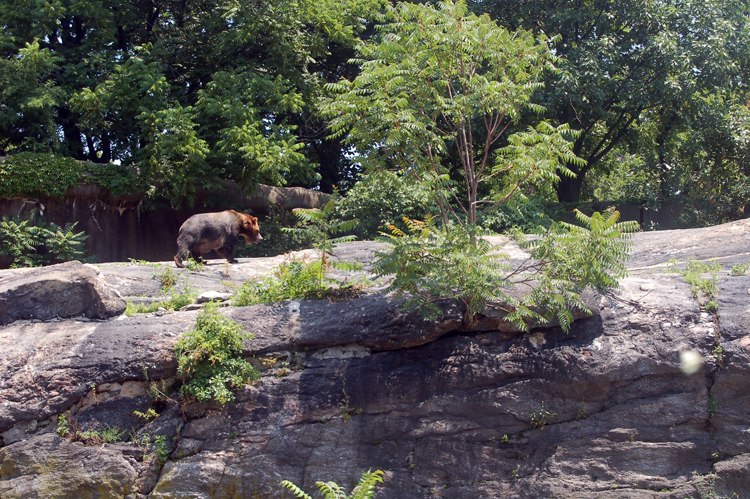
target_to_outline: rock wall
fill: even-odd
[[[327,197],[324,193],[296,187],[284,188],[259,185],[252,196],[248,196],[230,181],[221,192],[201,192],[194,207],[175,210],[165,202],[146,203],[142,195],[116,198],[93,183],[69,188],[65,198],[0,198],[0,217],[4,216],[25,218],[32,214],[36,216],[42,215],[46,221],[63,226],[67,223],[78,222],[77,231],[84,230],[89,237],[85,243],[86,256],[96,255],[96,262],[124,262],[131,258],[140,260],[157,261],[171,260],[176,251],[176,240],[181,224],[193,214],[228,209],[240,209],[264,217],[270,206],[277,206],[287,209],[320,207]],[[8,258],[0,257],[0,268],[7,268],[11,262]]]
[[[197,311],[97,321],[79,318],[53,322],[17,321],[0,328],[0,433],[0,498],[292,498],[278,483],[286,478],[312,491],[315,480],[332,480],[351,489],[363,471],[377,468],[386,472],[376,498],[667,498],[750,497],[750,276],[730,276],[729,266],[749,262],[750,220],[711,228],[637,234],[629,276],[612,297],[594,297],[598,314],[575,322],[568,335],[554,327],[518,333],[480,319],[481,330],[462,330],[460,308],[447,302],[443,319],[432,323],[400,311],[399,304],[376,288],[350,301],[305,300],[249,307],[229,307],[222,311],[256,336],[245,344],[246,354],[263,369],[262,380],[239,390],[233,405],[199,404],[181,405],[172,391],[176,366],[171,347],[194,322]],[[724,268],[718,275],[718,312],[702,311],[681,274],[663,273],[670,258],[682,265],[689,258],[717,258]],[[179,270],[201,289],[214,289],[267,271],[283,257],[244,260],[229,269],[216,260],[201,274]],[[151,267],[104,265],[100,277],[127,299],[158,290]],[[55,433],[62,414],[83,430],[117,427],[131,441],[112,444],[71,442]],[[360,242],[340,247],[339,258],[369,262],[373,243]],[[167,400],[149,397],[147,380],[172,397]],[[149,424],[133,412],[153,409],[161,415]],[[694,372],[684,363],[684,351],[699,354]],[[525,253],[510,243],[511,262],[524,260]],[[158,435],[168,456],[162,465],[154,440]],[[0,280],[14,280],[17,271],[2,271]]]

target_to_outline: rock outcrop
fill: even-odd
[[[93,319],[104,319],[122,314],[126,307],[125,301],[113,290],[100,279],[98,269],[76,261],[40,268],[17,269],[3,272],[0,276],[0,326],[21,319],[31,319],[46,320],[81,316]]]
[[[0,328],[0,492],[2,498],[176,498],[293,497],[278,484],[286,478],[311,491],[316,480],[332,480],[350,489],[366,469],[386,471],[378,498],[647,498],[750,497],[750,276],[730,276],[730,266],[749,262],[750,220],[712,228],[637,234],[630,273],[612,297],[589,297],[598,314],[577,320],[568,335],[555,326],[522,333],[491,325],[492,316],[479,321],[482,330],[464,330],[459,307],[446,303],[444,318],[433,323],[400,311],[399,304],[376,287],[349,301],[306,300],[220,310],[256,336],[245,344],[246,353],[264,371],[261,381],[238,390],[235,404],[180,404],[174,391],[176,367],[172,349],[180,334],[194,325],[197,311],[104,320],[16,321]],[[690,257],[715,258],[724,266],[718,274],[718,312],[702,311],[683,275],[663,272],[671,258],[680,266]],[[280,259],[246,259],[229,269],[217,260],[200,273],[181,271],[197,289],[222,291],[272,268]],[[104,265],[100,277],[129,301],[160,292],[153,267]],[[79,431],[122,431],[120,442],[106,445],[92,436],[75,443],[57,434],[61,423]],[[373,242],[342,246],[339,257],[367,262]],[[689,351],[699,361],[688,370],[681,359]],[[522,260],[525,253],[509,244],[512,260]],[[143,417],[151,408],[159,414],[157,419]]]

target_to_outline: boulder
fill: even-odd
[[[54,434],[44,434],[0,449],[0,496],[4,499],[62,499],[72,497],[79,499],[136,499],[137,490],[135,486],[138,465],[133,457],[124,455],[121,449],[96,446],[88,447],[79,442],[71,442]]]
[[[126,307],[125,301],[100,278],[96,268],[76,261],[45,267],[5,271],[0,274],[0,325],[23,319],[45,320],[83,316],[92,319],[103,319],[122,314]]]

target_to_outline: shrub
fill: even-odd
[[[253,338],[252,334],[244,333],[239,324],[219,314],[214,307],[209,305],[204,308],[198,316],[194,330],[185,333],[175,346],[175,352],[178,364],[178,373],[185,381],[180,390],[184,397],[193,397],[201,403],[213,399],[223,404],[234,401],[235,396],[231,389],[239,387],[252,380],[259,379],[260,374],[253,366],[241,357],[244,340]]]
[[[47,227],[42,219],[33,225],[31,216],[22,222],[18,217],[10,219],[5,215],[0,222],[0,255],[12,257],[11,268],[39,266],[50,263],[56,263],[74,260],[83,260],[84,254],[84,243],[88,236],[82,231],[78,233],[73,232],[77,223],[67,223],[64,228],[52,223]]]
[[[402,221],[404,217],[423,219],[429,214],[436,214],[429,188],[399,174],[384,170],[379,170],[368,175],[363,175],[360,181],[337,202],[334,212],[335,220],[339,221],[356,219],[360,221],[354,232],[362,239],[375,239],[391,224],[403,230],[407,230],[407,226]]]
[[[487,301],[497,301],[507,304],[511,310],[505,319],[526,331],[532,323],[548,323],[555,316],[563,329],[567,331],[572,321],[571,309],[586,310],[577,293],[589,286],[601,291],[617,286],[617,279],[628,274],[623,262],[628,256],[628,234],[638,228],[635,222],[618,223],[619,213],[608,209],[603,216],[597,212],[590,218],[577,211],[578,220],[587,227],[555,222],[549,229],[539,228],[538,238],[523,244],[531,251],[532,260],[511,271],[502,261],[506,257],[481,237],[482,233],[470,226],[438,228],[430,217],[424,222],[407,220],[411,235],[391,226],[392,233],[386,240],[391,246],[388,251],[378,252],[374,267],[379,276],[394,275],[388,287],[397,296],[409,295],[405,308],[417,308],[431,318],[440,313],[435,301],[456,298],[465,305],[465,326],[472,327],[476,315],[483,310]],[[518,298],[503,293],[503,288],[521,283],[527,283],[532,290]]]
[[[80,180],[82,169],[81,163],[71,158],[59,157],[51,154],[35,153],[20,153],[8,157],[5,162],[0,162],[0,197],[12,197],[24,195],[33,196],[40,196],[63,197],[66,193],[68,188],[77,184]]]
[[[389,226],[392,233],[385,238],[391,245],[389,251],[376,252],[375,270],[379,276],[391,275],[395,276],[387,288],[398,297],[408,294],[410,298],[405,305],[405,309],[419,309],[430,319],[436,318],[440,311],[435,304],[436,301],[451,297],[459,299],[466,307],[466,318],[469,323],[472,317],[483,309],[486,300],[498,300],[505,296],[499,289],[510,284],[502,276],[502,272],[510,267],[501,261],[507,257],[501,254],[492,254],[493,246],[477,233],[471,233],[468,226],[452,227],[448,230],[437,228],[435,217],[428,217],[424,222],[404,218],[404,222],[408,227],[410,235],[393,226]]]
[[[264,303],[270,303],[289,299],[335,297],[346,299],[356,295],[359,288],[372,284],[365,279],[361,281],[341,283],[324,275],[325,270],[321,261],[306,263],[299,261],[293,261],[279,266],[272,275],[265,276],[263,279],[246,281],[238,290],[233,301],[233,306],[246,306]],[[346,270],[355,270],[359,268],[356,264],[348,264],[344,263],[339,265]]]
[[[296,209],[292,212],[302,220],[302,227],[295,228],[281,229],[286,232],[293,232],[316,235],[320,233],[322,237],[316,247],[320,252],[320,258],[319,287],[323,289],[323,277],[324,271],[332,266],[344,270],[352,270],[359,267],[357,263],[339,262],[331,262],[329,258],[337,244],[355,240],[357,236],[351,235],[334,236],[352,231],[359,224],[359,220],[336,221],[333,215],[339,196],[335,193],[322,209]]]
[[[298,261],[293,261],[279,266],[274,273],[259,280],[246,281],[238,290],[233,302],[234,306],[246,306],[264,303],[270,303],[283,300],[317,296],[318,292],[324,289],[321,285],[321,277],[324,271],[321,262],[317,261],[308,264]]]

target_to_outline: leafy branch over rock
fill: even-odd
[[[434,302],[455,297],[465,305],[464,325],[471,328],[488,301],[501,303],[509,311],[505,319],[524,331],[534,324],[547,324],[555,317],[563,329],[568,332],[573,319],[571,310],[587,310],[578,294],[587,286],[602,292],[617,286],[617,279],[628,274],[623,262],[628,256],[630,234],[639,228],[636,222],[618,222],[619,213],[612,209],[588,217],[579,211],[575,213],[584,227],[564,223],[554,224],[549,230],[539,229],[538,238],[524,244],[530,251],[531,258],[514,270],[502,261],[508,258],[487,241],[481,238],[473,226],[452,228],[449,232],[438,228],[431,217],[425,221],[407,220],[411,235],[392,226],[386,240],[391,246],[390,251],[378,252],[374,267],[379,276],[394,275],[387,289],[398,297],[409,296],[404,308],[420,310],[432,319],[440,313]],[[522,294],[509,292],[512,286],[524,286],[529,290]]]

